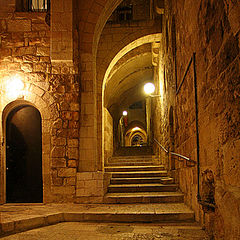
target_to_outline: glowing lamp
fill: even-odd
[[[7,81],[6,92],[8,96],[8,97],[12,98],[16,98],[20,97],[23,93],[24,85],[24,83],[22,82],[20,77],[16,75],[16,76],[11,77],[11,78]]]
[[[123,116],[127,116],[128,112],[127,114],[127,111],[123,111]]]
[[[137,131],[142,130],[138,127],[136,127],[131,130],[133,131]]]
[[[146,83],[144,86],[144,90],[146,94],[150,95],[151,94],[155,91],[155,87],[153,83]]]

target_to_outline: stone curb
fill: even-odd
[[[153,222],[164,223],[168,222],[169,223],[190,222],[194,222],[194,212],[184,213],[161,213],[157,214],[147,213],[104,213],[105,212],[99,213],[100,212],[92,213],[83,213],[66,212],[64,213],[57,213],[46,215],[31,217],[23,219],[1,223],[1,228],[0,236],[8,235],[29,230],[50,225],[56,224],[62,222],[120,222],[125,223],[136,222],[149,223]]]

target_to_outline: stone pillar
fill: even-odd
[[[147,141],[148,145],[150,145],[152,141],[151,123],[151,97],[147,97],[146,100],[146,115],[147,131]]]
[[[97,127],[96,122],[97,124],[96,97],[96,92],[94,83],[93,78],[92,65],[93,67],[92,57],[91,53],[81,53],[81,67],[82,65],[81,74],[81,83],[82,87],[81,92],[81,109],[80,116],[81,114],[80,125],[80,150],[79,167],[79,171],[84,172],[93,172],[98,170],[96,153],[97,151]]]
[[[65,63],[70,62],[70,64],[73,60],[73,17],[72,0],[51,0],[51,59],[52,63],[56,62],[60,62],[64,61]]]

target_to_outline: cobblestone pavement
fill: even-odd
[[[130,224],[108,223],[93,223],[71,222],[66,222],[64,223],[59,223],[55,225],[39,228],[16,234],[3,237],[2,240],[159,240],[208,240],[208,239],[204,231],[199,228],[199,226],[179,225],[145,224]]]

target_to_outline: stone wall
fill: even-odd
[[[104,119],[105,117],[104,126],[104,161],[107,162],[107,161],[111,156],[112,158],[113,152],[113,119],[112,117],[106,108],[104,108]]]
[[[107,23],[103,29],[99,42],[96,62],[97,66],[97,102],[98,114],[97,118],[98,126],[97,130],[98,136],[98,148],[100,153],[102,146],[101,138],[102,136],[102,88],[105,88],[104,76],[111,62],[117,54],[129,44],[129,49],[126,53],[130,51],[132,47],[131,43],[138,39],[140,39],[145,36],[149,36],[152,34],[161,32],[161,22],[152,20],[148,20],[146,21],[130,22],[127,25],[123,24],[115,24]],[[122,62],[121,60],[116,64],[120,65],[131,58],[131,54],[126,54]],[[97,155],[101,157],[101,154]],[[101,159],[98,160],[101,162]]]
[[[1,112],[10,105],[17,106],[20,100],[23,105],[25,103],[35,105],[40,112],[42,117],[43,145],[43,173],[44,195],[44,202],[61,201],[72,201],[75,195],[76,173],[78,163],[79,133],[79,79],[77,73],[77,68],[71,63],[52,64],[50,57],[50,27],[46,24],[45,19],[46,13],[22,13],[12,12],[15,8],[9,8],[8,12],[4,12],[0,17],[0,66],[1,90]],[[17,75],[24,82],[24,92],[20,99],[8,97],[6,87],[10,78]],[[1,159],[1,167],[3,167],[5,159]],[[4,194],[1,190],[1,202],[4,198]]]
[[[240,237],[239,193],[240,168],[238,163],[239,159],[239,145],[240,139],[239,130],[240,90],[239,71],[239,48],[240,44],[239,37],[240,24],[239,20],[240,6],[238,1],[218,1],[202,0],[193,5],[191,1],[165,1],[165,8],[164,47],[163,52],[164,56],[166,79],[172,78],[172,84],[177,78],[177,86],[179,86],[186,71],[186,77],[179,92],[176,96],[174,106],[174,150],[197,161],[196,126],[196,120],[194,98],[194,70],[192,61],[187,71],[187,67],[192,56],[196,51],[196,72],[198,103],[198,118],[200,161],[200,194],[203,199],[204,172],[212,172],[215,190],[214,199],[216,205],[215,212],[199,204],[197,200],[197,167],[187,167],[186,163],[176,162],[176,171],[181,189],[185,194],[185,202],[194,209],[197,218],[216,239],[236,239]],[[168,126],[169,122],[164,120],[156,129],[160,139],[169,139]],[[167,119],[167,114],[170,102],[157,115],[163,115],[163,119]],[[171,91],[165,91],[162,98],[165,98]],[[175,25],[176,27],[176,41],[174,39]],[[163,65],[161,55],[159,66]],[[174,48],[174,42],[176,42],[176,55]],[[161,77],[158,84],[161,84]],[[161,72],[165,69],[161,67]],[[160,129],[164,127],[164,132]]]

